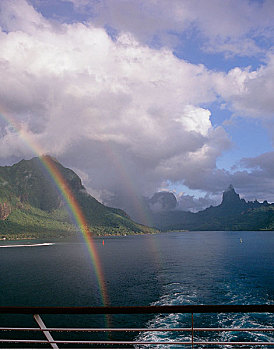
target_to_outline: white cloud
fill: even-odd
[[[36,30],[40,30],[49,26],[47,22],[42,15],[37,12],[27,1],[23,0],[1,0],[0,9],[0,23],[1,27],[5,32],[14,31],[21,31],[29,33],[35,33]]]
[[[53,154],[89,175],[89,179],[85,179],[86,184],[95,191],[105,190],[112,191],[123,190],[126,181],[131,182],[128,186],[139,192],[155,191],[163,181],[170,179],[180,181],[193,177],[194,169],[200,169],[197,179],[202,177],[202,170],[214,171],[216,158],[229,144],[227,136],[222,128],[213,129],[210,120],[210,111],[199,106],[215,100],[214,82],[218,74],[207,70],[204,66],[191,64],[177,58],[167,49],[156,50],[142,44],[129,34],[121,34],[115,42],[109,37],[104,29],[79,23],[69,24],[51,24],[23,0],[10,2],[3,1],[0,8],[14,20],[6,28],[8,32],[0,32],[0,74],[5,84],[0,85],[0,103],[8,115],[12,115],[27,131],[27,139],[40,145],[44,152]],[[1,158],[24,153],[20,141],[16,142],[14,134],[6,133],[1,140],[2,145]],[[26,9],[26,16],[22,16],[15,3],[22,9]],[[81,151],[86,156],[80,157]]]
[[[202,26],[208,23],[205,32],[214,45],[216,38],[221,46],[231,29],[225,19],[220,31],[220,38],[214,37],[213,27],[221,23],[221,9],[217,6],[217,19],[211,23],[209,15],[200,16],[205,5],[198,6],[198,15],[194,17],[195,2],[172,2],[168,12],[164,15],[164,1],[143,2],[142,14],[154,9],[155,22],[149,23],[149,17],[142,20],[143,25],[141,29],[138,15],[127,22],[134,27],[131,31],[136,35],[123,32],[113,41],[104,29],[90,24],[55,24],[45,19],[24,0],[0,2],[0,23],[2,30],[0,34],[0,74],[3,82],[0,86],[0,99],[1,113],[5,116],[13,116],[24,130],[26,139],[33,145],[37,144],[47,153],[53,154],[68,166],[79,170],[79,174],[84,176],[84,184],[98,197],[104,198],[112,196],[130,198],[136,193],[150,195],[167,181],[183,183],[191,188],[214,192],[222,191],[230,183],[243,189],[253,183],[257,183],[258,173],[253,172],[248,183],[245,172],[239,172],[232,175],[225,171],[216,169],[216,160],[231,144],[223,127],[214,128],[211,123],[210,107],[204,107],[217,99],[219,95],[237,113],[263,119],[268,126],[273,120],[273,90],[274,58],[269,54],[267,63],[256,70],[235,68],[227,74],[209,71],[202,65],[195,65],[179,59],[168,48],[154,49],[142,43],[142,33],[150,28],[152,37],[156,32],[171,28],[172,20],[181,31],[192,23]],[[13,131],[3,128],[0,140],[1,157],[31,157],[32,152]],[[138,10],[141,2],[117,2],[117,12],[113,13],[114,20],[124,25],[125,11],[124,4],[128,4],[128,11]],[[243,38],[252,28],[248,16],[243,18],[243,24],[238,22],[233,35],[235,46],[229,50],[235,50],[238,32]],[[257,28],[263,29],[261,11],[272,5],[267,1],[259,10]],[[228,16],[236,26],[235,12],[229,6]],[[248,4],[243,2],[241,14]],[[123,17],[120,22],[114,17],[119,15]],[[202,200],[198,200],[197,207],[203,205]],[[269,25],[267,16],[265,26]]]
[[[155,41],[168,46],[176,46],[180,35],[189,34],[194,30],[204,42],[205,51],[222,52],[228,55],[250,56],[265,53],[265,48],[259,43],[262,39],[273,45],[273,35],[274,5],[272,0],[259,1],[237,0],[222,1],[216,0],[207,1],[201,0],[174,0],[167,3],[166,0],[117,0],[113,1],[101,0],[96,1],[86,0],[79,2],[75,0],[70,0],[76,6],[76,10],[85,10],[98,24],[111,26],[119,32],[131,32],[141,41],[148,43]]]
[[[211,198],[208,194],[202,197],[197,198],[191,195],[187,195],[183,193],[182,193],[178,195],[177,202],[178,200],[178,205],[177,209],[180,210],[186,211],[197,212],[203,210],[207,208],[211,205],[215,206],[220,204],[220,200],[219,195],[216,199],[215,197]]]
[[[187,131],[198,131],[201,135],[205,136],[209,134],[208,133],[212,126],[210,120],[210,115],[211,115],[210,111],[202,108],[198,108],[190,105],[187,105],[184,109],[182,116],[177,119],[176,121],[181,122],[184,127],[185,127]]]
[[[220,95],[226,102],[227,108],[234,112],[234,118],[238,116],[249,118],[255,118],[261,121],[262,125],[265,127],[272,138],[272,142],[274,143],[274,101],[273,97],[274,85],[274,54],[269,54],[265,63],[255,70],[251,70],[250,67],[243,69],[237,67],[228,72],[228,75],[220,73],[216,80],[216,88]]]
[[[273,79],[274,73],[274,55],[269,55],[268,60],[265,65],[263,65],[256,70],[252,71],[250,67],[245,69],[235,68],[228,73],[228,75],[223,75],[222,78],[218,78],[217,83],[219,91],[225,100],[231,103],[233,109],[244,116],[257,117],[268,119],[273,117],[274,109],[273,91],[274,85]]]

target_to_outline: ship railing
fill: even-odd
[[[41,332],[43,335],[43,339],[14,339],[4,338],[0,339],[0,343],[47,344],[53,348],[59,348],[59,345],[64,344],[71,347],[79,345],[84,346],[106,346],[147,347],[158,345],[164,345],[170,347],[175,345],[191,347],[200,346],[207,347],[208,345],[216,347],[229,345],[237,347],[242,346],[255,347],[274,346],[274,337],[269,337],[270,341],[210,341],[202,341],[197,335],[203,332],[266,332],[273,335],[274,330],[273,326],[250,328],[237,327],[229,328],[226,327],[218,328],[211,327],[203,328],[195,326],[195,317],[199,314],[205,314],[235,313],[239,314],[248,313],[263,313],[270,316],[274,311],[274,305],[164,305],[162,306],[147,306],[113,307],[109,306],[99,307],[0,307],[0,314],[7,315],[33,315],[35,322],[39,326],[35,328],[25,327],[0,327],[0,333],[3,335],[4,331],[17,332]],[[186,328],[117,328],[106,327],[100,328],[58,328],[47,327],[43,321],[41,316],[46,314],[57,315],[110,315],[117,314],[121,315],[132,314],[191,314],[190,326]],[[108,335],[115,332],[160,332],[185,333],[189,334],[188,341],[167,340],[163,339],[159,341],[133,340],[111,340]],[[53,337],[55,332],[88,332],[89,336],[85,335],[85,340],[73,339],[54,339]],[[104,340],[90,339],[90,333],[97,333],[102,331],[106,335]]]

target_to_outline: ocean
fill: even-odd
[[[222,304],[273,304],[274,294],[274,232],[231,232],[171,232],[152,235],[144,235],[94,238],[94,242],[101,262],[104,279],[110,305],[115,306]],[[0,279],[0,302],[2,306],[99,306],[103,305],[100,289],[92,260],[84,240],[76,241],[19,241],[13,242],[1,241],[0,250],[0,264],[1,268]],[[103,316],[56,316],[44,315],[43,319],[47,326],[66,327],[101,327],[106,325],[116,327],[191,327],[191,316],[186,314],[173,315],[145,315],[111,316],[108,320]],[[200,314],[195,317],[195,327],[273,327],[273,315],[249,314]],[[196,339],[223,341],[273,341],[273,333],[245,333],[225,332],[218,334],[197,334]],[[175,334],[146,332],[122,335],[122,339],[129,339],[152,341],[163,340],[190,341],[190,334]],[[22,322],[29,326],[35,327],[34,321],[28,316],[13,317],[0,316],[0,326],[22,327]],[[111,334],[110,339],[121,339],[121,334]]]

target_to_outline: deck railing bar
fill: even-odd
[[[185,332],[189,332],[193,329],[191,328],[140,328],[42,328],[18,328],[6,327],[2,327],[1,326],[0,331],[40,331],[61,332],[159,332]]]
[[[126,307],[127,306],[118,307],[113,306],[89,307],[6,307],[4,306],[0,307],[0,314],[34,314],[145,314],[166,313],[170,314],[175,313],[229,313],[268,313],[274,312],[274,305],[265,304],[263,305],[173,305],[151,306],[132,306]]]
[[[213,331],[220,332],[225,331],[229,332],[231,331],[235,332],[237,331],[242,332],[240,331],[251,332],[258,332],[256,331],[263,332],[274,332],[274,328],[194,328],[195,331]]]
[[[27,328],[5,327],[0,327],[0,331],[40,331],[63,332],[191,332],[193,328],[40,328]],[[195,328],[194,326],[193,331],[201,331],[228,332],[232,331],[235,332],[239,331],[240,332],[274,332],[274,328]]]
[[[20,327],[0,327],[0,331],[41,331],[42,329],[38,328]],[[46,328],[47,329],[43,329],[45,330],[51,330]]]
[[[36,343],[43,344],[47,343],[68,344],[120,344],[145,345],[156,344],[169,345],[176,344],[180,345],[185,344],[192,345],[192,342],[174,341],[159,341],[155,342],[145,341],[104,341],[74,340],[56,340],[49,342],[46,340],[27,340],[15,339],[17,340],[9,339],[0,339],[0,342],[11,343]],[[210,344],[211,345],[274,345],[274,342],[240,342],[232,341],[228,342],[206,341],[194,341],[193,344],[198,345],[202,344],[206,345]]]
[[[190,342],[168,341],[151,342],[147,341],[140,341],[142,342],[134,341],[99,341],[71,340],[54,340],[54,344],[106,344],[133,344],[137,345],[152,344],[189,344],[187,345],[193,344]],[[39,344],[52,343],[45,340],[32,340],[12,339],[0,339],[0,342],[9,343],[34,343]]]
[[[274,332],[274,327],[250,328],[222,328],[194,327],[194,314],[207,313],[274,313],[274,305],[179,305],[163,306],[120,307],[17,307],[0,307],[0,314],[32,314],[40,328],[20,327],[0,327],[0,331],[40,331],[46,336],[46,340],[22,339],[0,339],[0,343],[25,343],[48,344],[54,348],[58,348],[58,344],[91,344],[102,345],[113,344],[136,345],[153,345],[157,344],[164,345],[189,345],[193,348],[196,345],[250,345],[274,345],[274,342],[270,341],[254,342],[255,341],[245,342],[229,341],[225,342],[213,341],[197,341],[194,337],[194,332]],[[43,322],[39,314],[46,314],[105,314],[162,314],[166,313],[170,314],[187,313],[191,313],[191,328],[67,328],[48,328]],[[190,341],[158,341],[154,342],[150,341],[96,340],[54,340],[50,332],[191,332],[191,337]]]
[[[211,341],[205,342],[195,341],[194,344],[199,345],[203,344],[204,345],[208,344],[213,345],[274,345],[274,342],[235,342],[237,341],[231,342],[217,342]]]
[[[224,331],[231,332],[229,331],[238,332],[236,331],[243,332],[241,331],[248,332],[274,332],[274,328],[194,328],[195,331],[213,331],[220,332]]]

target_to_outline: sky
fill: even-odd
[[[142,211],[142,197],[150,198],[156,191],[171,191],[177,196],[177,209],[197,211],[220,202],[222,193],[231,183],[243,199],[274,202],[274,154],[273,150],[274,130],[274,0],[244,0],[63,0],[0,0],[0,165],[10,165],[22,159],[29,159],[36,155],[35,148],[28,146],[36,144],[46,153],[55,157],[64,165],[72,169],[79,175],[90,194],[105,204],[127,209],[131,212]],[[9,123],[15,121],[17,129]]]

